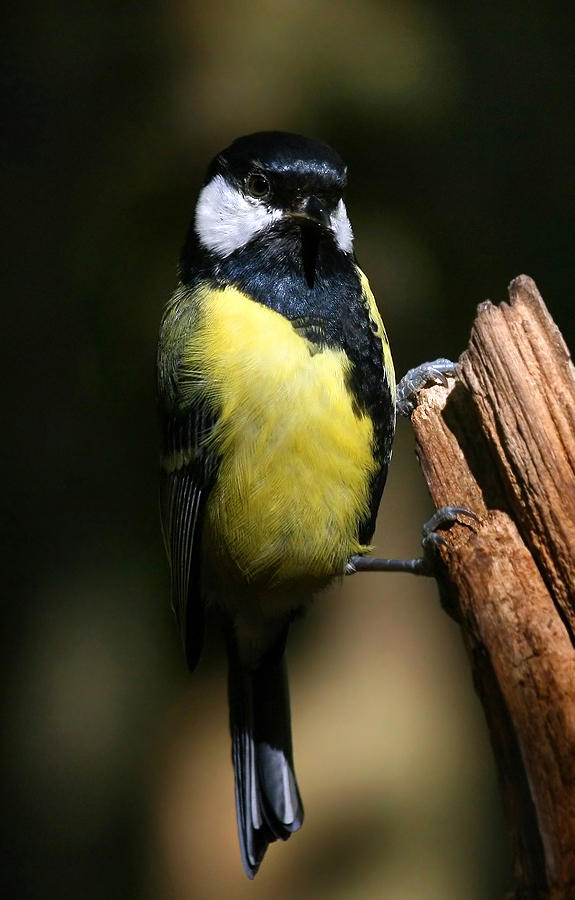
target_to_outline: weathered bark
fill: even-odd
[[[513,897],[523,900],[574,900],[575,888],[575,372],[567,349],[532,281],[523,275],[510,285],[510,304],[480,305],[468,348],[460,358],[460,379],[446,388],[439,386],[423,391],[412,418],[420,461],[436,506],[453,505],[469,508],[479,516],[479,523],[455,525],[448,530],[449,551],[443,550],[439,582],[444,604],[460,623],[475,682],[488,721],[514,848],[517,885]]]

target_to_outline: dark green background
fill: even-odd
[[[1,662],[2,782],[0,895],[7,898],[141,898],[150,896],[142,875],[147,858],[154,757],[161,739],[156,723],[175,686],[185,681],[167,598],[167,575],[156,512],[157,441],[153,377],[156,332],[163,304],[175,284],[175,261],[206,163],[235,133],[238,110],[222,93],[215,126],[205,101],[196,109],[196,90],[204,76],[206,35],[233,24],[238,43],[249,39],[237,4],[190,4],[199,26],[183,39],[172,11],[185,3],[29,0],[3,12],[1,66],[2,449],[0,658]],[[398,87],[397,97],[345,89],[345,73],[330,79],[321,67],[323,28],[331,34],[332,47],[349,39],[347,28],[338,26],[338,4],[311,36],[319,64],[317,80],[307,80],[297,113],[282,110],[262,121],[247,111],[244,130],[277,126],[309,132],[333,144],[350,167],[349,203],[359,254],[382,306],[399,374],[424,359],[459,356],[466,343],[476,304],[488,297],[500,302],[512,277],[524,272],[533,277],[570,346],[575,340],[573,302],[575,218],[574,15],[570,4],[507,0],[481,3],[429,0],[416,6],[440,38],[434,70],[439,81]],[[494,837],[482,858],[483,881],[477,884],[476,899],[501,896],[510,876],[496,797],[484,798]],[[90,732],[101,695],[112,705],[113,733],[108,739],[97,726],[88,756],[68,754],[73,742]],[[71,690],[68,713],[53,701],[44,673],[58,680]],[[41,748],[57,717],[63,754],[45,758]],[[190,74],[185,111],[175,118],[184,70]],[[228,135],[225,102],[231,104]],[[413,7],[399,2],[399,14]]]

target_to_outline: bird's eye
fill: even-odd
[[[270,194],[270,185],[268,179],[264,176],[258,173],[253,173],[246,179],[246,189],[251,196],[257,199],[264,199]]]

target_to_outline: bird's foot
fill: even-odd
[[[422,557],[404,560],[390,559],[382,559],[359,556],[350,557],[346,566],[345,574],[349,575],[364,571],[406,572],[417,575],[432,577],[436,574],[437,562],[437,549],[441,546],[450,546],[443,536],[438,533],[437,529],[445,525],[459,521],[459,516],[465,516],[477,521],[477,515],[471,511],[460,507],[446,506],[437,510],[430,520],[423,526]]]
[[[432,362],[424,363],[408,371],[397,386],[397,413],[408,418],[417,406],[417,396],[421,390],[437,382],[447,387],[447,375],[454,376],[457,364],[445,358],[440,358]]]

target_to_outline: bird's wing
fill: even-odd
[[[166,416],[163,423],[162,470],[160,493],[161,514],[164,539],[171,569],[172,583],[172,603],[184,646],[189,669],[193,671],[199,659],[203,642],[205,614],[200,588],[201,538],[205,505],[218,468],[218,458],[203,449],[203,441],[213,426],[214,418],[201,408],[187,410],[186,415]]]

